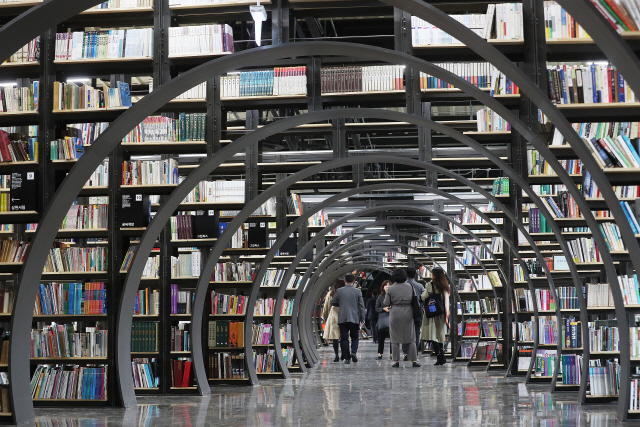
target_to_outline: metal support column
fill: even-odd
[[[258,153],[259,148],[253,145],[246,149],[245,170],[246,181],[245,184],[245,202],[248,202],[257,197],[259,188]],[[255,130],[258,128],[259,116],[259,110],[246,110],[246,127],[247,131]]]

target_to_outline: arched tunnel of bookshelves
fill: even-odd
[[[622,343],[622,346],[624,352],[625,347],[624,343]],[[616,301],[616,306],[620,305],[619,304],[619,301]],[[614,289],[613,293],[614,292],[615,293],[617,288],[613,287]],[[630,77],[634,74],[626,74]],[[632,259],[638,258],[636,257],[632,257]],[[620,321],[620,317],[618,314],[619,321]],[[625,336],[624,332],[623,334],[622,332],[623,337]],[[619,40],[615,40],[613,41],[618,41],[619,43]],[[624,361],[624,356],[623,359]],[[622,389],[621,392],[622,394]],[[617,313],[619,314],[621,313]],[[615,298],[615,295],[614,296]]]
[[[46,236],[44,235],[47,233],[41,230],[47,230],[47,227],[41,227],[41,229],[36,235],[34,239],[34,246],[33,246],[31,251],[30,256],[33,256],[37,251],[33,249],[38,245],[35,244],[42,240],[46,240]],[[153,98],[155,102],[162,102],[161,100],[159,101],[155,98],[159,98],[160,97],[156,95],[160,93],[163,91],[157,91],[150,95],[150,97],[147,97],[142,101],[132,108],[132,111],[138,109],[139,104],[140,105],[144,105],[148,108],[153,109],[149,107],[151,106],[146,106],[145,101],[149,101],[149,103],[151,103],[150,99]],[[91,154],[95,154],[97,155],[93,157],[104,157],[100,154],[96,153],[96,151],[101,151],[97,148],[100,147],[100,150],[101,149],[107,145],[107,144],[102,143],[104,144],[96,144],[95,150],[91,150]],[[125,117],[131,119],[131,114],[127,114],[133,112],[129,111],[127,113],[123,114],[121,118],[118,119],[115,123],[120,121],[121,123],[119,124],[125,124],[124,119]],[[74,170],[78,170],[79,167],[82,162],[89,159],[92,156],[86,156],[85,159],[81,160],[76,167],[77,168],[72,169],[69,176],[70,177],[74,174]],[[173,85],[174,86],[170,89],[173,89],[177,86],[174,83],[178,82],[181,78],[178,78],[163,87],[165,90],[171,86]],[[298,47],[302,47],[303,43],[298,43],[294,45],[296,46],[291,46],[288,51],[290,54],[292,49],[294,49]],[[188,73],[184,73],[186,74],[181,77],[185,77],[187,75],[192,74],[196,71],[201,71],[202,67],[207,68],[208,67],[203,66],[195,70],[194,70]],[[66,195],[61,196],[60,194],[66,192],[62,191],[59,191],[56,196],[53,197],[58,201],[60,201],[56,199],[60,198],[64,198],[65,196]],[[73,179],[67,179],[63,185],[74,185],[69,183],[73,183]],[[426,70],[432,74],[437,75],[441,72],[437,70],[432,70],[430,71]],[[236,61],[238,57],[242,55],[242,53],[241,53],[227,58],[225,59],[234,58]],[[493,104],[492,100],[490,97],[488,100],[487,98],[485,104],[489,104],[489,105]],[[415,59],[411,57],[407,58],[403,58],[408,62],[415,61]],[[319,45],[315,43],[314,44],[314,48],[316,53],[318,53],[318,49]],[[431,67],[425,67],[425,65],[426,64],[419,64],[416,68],[420,69],[421,67],[429,68]],[[149,114],[153,111],[143,111],[141,112],[144,117],[145,114]],[[478,93],[480,94],[476,94],[481,98],[486,97],[486,95],[482,93]],[[447,80],[453,79],[455,80],[452,76],[448,76],[448,79],[447,77],[443,78]],[[43,220],[44,221],[46,221],[46,217],[53,212],[50,210]],[[112,125],[107,132],[111,130],[118,128]],[[495,109],[499,110],[502,108],[499,106],[497,104]],[[180,88],[175,92],[181,92],[184,88]],[[20,294],[19,292],[16,299],[17,303],[18,302]],[[459,83],[464,86],[465,82],[463,81]],[[42,221],[42,225],[46,225],[47,223]],[[14,366],[14,367],[10,369],[17,369],[17,366]],[[360,49],[359,52],[360,52],[367,49]],[[473,92],[473,88],[467,88]],[[56,236],[51,235],[51,239],[52,239]],[[270,49],[277,49],[277,47],[274,47]],[[133,122],[137,122],[137,120],[132,120]],[[45,236],[45,237],[41,237],[39,240],[39,236],[43,236]],[[517,124],[513,127],[518,127],[519,126],[515,126],[519,123],[515,123]],[[256,58],[255,54],[252,58]],[[25,290],[25,287],[20,288]],[[110,134],[109,132],[109,136],[114,136]],[[333,50],[333,53],[335,53],[335,50]],[[71,190],[68,187],[67,190]],[[26,290],[22,291],[26,293]],[[16,337],[15,333],[13,336]],[[236,68],[238,67],[234,67],[232,68]],[[226,70],[222,70],[223,72]],[[171,93],[169,97],[172,95]],[[134,258],[134,262],[135,264],[135,260]],[[117,139],[113,139],[116,140],[117,142]],[[222,60],[217,60],[220,61]],[[89,165],[84,165],[87,166]],[[15,380],[14,383],[15,385]]]
[[[329,256],[323,259],[320,265],[316,268],[308,282],[306,282],[305,289],[313,289],[318,277],[327,270],[331,271],[333,261],[343,253],[349,250],[353,247],[358,247],[366,242],[367,237],[363,237],[355,239],[332,252]],[[394,224],[403,224],[418,225],[425,228],[443,232],[445,234],[456,239],[465,246],[466,245],[446,231],[434,225],[418,221],[396,219],[391,221],[398,221]],[[477,289],[477,285],[475,279],[471,273],[467,269],[464,265],[462,267],[470,278],[472,285],[476,291],[476,296],[480,299]],[[444,247],[438,244],[436,244],[448,253],[453,258],[460,262],[459,258],[453,249]],[[398,236],[419,237],[412,233],[406,233],[398,232],[393,234]],[[311,358],[317,360],[318,356],[311,348]],[[313,301],[317,299],[314,294],[305,301]],[[486,275],[489,274],[482,263],[480,264]],[[481,240],[476,236],[470,233],[471,237],[479,241]],[[494,298],[498,298],[494,288],[493,290]],[[375,222],[370,226],[375,226],[379,224]],[[305,307],[304,299],[301,306]],[[375,234],[384,234],[383,231]],[[475,344],[477,345],[479,341],[479,337]],[[320,255],[316,258],[321,259]],[[497,264],[499,262],[494,258]]]

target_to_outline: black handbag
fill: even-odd
[[[423,310],[418,298],[415,288],[411,285],[413,290],[413,294],[411,302],[412,307],[413,311],[413,316],[414,320],[421,320],[423,315]]]
[[[389,321],[389,313],[385,311],[384,311],[380,313],[379,314],[377,325],[378,330],[381,331],[388,330],[390,326]]]

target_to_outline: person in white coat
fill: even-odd
[[[336,279],[332,285],[330,290],[325,298],[323,307],[322,316],[325,320],[325,327],[323,335],[324,339],[332,342],[335,355],[334,363],[340,361],[339,353],[340,333],[338,322],[338,317],[339,307],[331,305],[331,301],[338,289],[342,288],[345,284],[343,280]]]

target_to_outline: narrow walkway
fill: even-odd
[[[226,386],[213,388],[211,397],[140,397],[136,408],[127,411],[115,408],[99,409],[74,409],[52,408],[36,410],[37,426],[41,427],[198,426],[303,426],[334,426],[339,427],[362,426],[494,426],[549,427],[571,426],[606,427],[624,425],[615,420],[615,405],[579,406],[574,393],[548,393],[542,385],[525,386],[520,379],[505,379],[499,371],[489,373],[479,369],[469,369],[461,363],[435,367],[432,359],[420,356],[422,368],[413,368],[405,361],[400,369],[391,368],[388,353],[381,361],[375,360],[376,348],[370,340],[361,344],[360,362],[349,365],[333,362],[333,351],[328,348],[321,349],[323,359],[319,366],[306,375],[296,374],[290,381],[276,380],[263,381],[259,387]]]

